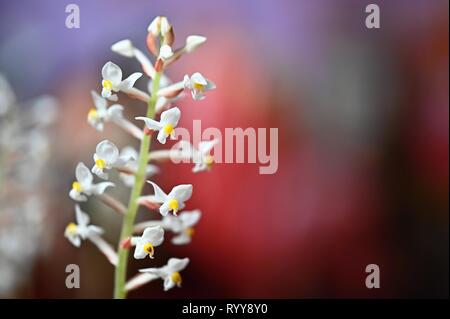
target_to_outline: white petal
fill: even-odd
[[[88,231],[88,235],[91,236],[94,234],[96,235],[100,235],[104,234],[104,230],[101,227],[93,225],[90,225],[87,227]]]
[[[110,182],[103,182],[96,184],[92,185],[91,190],[92,188],[92,193],[95,195],[99,195],[104,193],[105,190],[109,187],[114,187],[115,185],[114,183]]]
[[[189,262],[189,258],[185,258],[181,259],[177,258],[170,258],[167,264],[167,268],[169,272],[179,272],[186,268]]]
[[[93,181],[93,177],[89,169],[84,163],[80,162],[79,162],[76,167],[75,176],[78,182],[81,184],[82,188],[90,187]]]
[[[184,87],[190,90],[192,89],[192,85],[189,75],[186,74],[184,77],[183,81]]]
[[[139,72],[137,72],[132,74],[123,81],[122,82],[120,85],[120,89],[123,90],[129,89],[133,87],[135,83],[143,74]]]
[[[140,242],[136,245],[134,253],[134,258],[137,259],[144,259],[147,255],[143,248],[145,244]]]
[[[117,102],[118,100],[118,96],[116,94],[112,94],[111,96],[111,91],[109,97],[107,97],[108,100],[113,102]]]
[[[108,104],[106,100],[95,91],[91,90],[91,95],[93,99],[94,104],[98,111],[99,110],[106,110]]]
[[[160,226],[155,226],[153,227],[149,227],[145,229],[142,236],[142,240],[145,242],[150,242],[154,247],[161,245],[164,240],[164,231],[162,227]]]
[[[114,119],[119,119],[123,118],[123,106],[118,104],[115,104],[113,105],[107,109],[107,115],[109,120]]]
[[[163,205],[160,206],[159,211],[162,216],[167,216],[168,212],[172,209],[169,208],[168,202],[164,202]]]
[[[164,291],[167,291],[171,289],[175,286],[175,283],[172,281],[170,276],[169,276],[164,279]]]
[[[162,127],[162,125],[158,122],[152,119],[145,117],[135,117],[136,120],[140,120],[144,121],[146,125],[149,129],[156,130],[160,130]]]
[[[154,200],[157,202],[162,203],[166,201],[167,197],[167,195],[158,185],[151,181],[147,181],[147,183],[151,184],[153,186],[154,192]]]
[[[167,125],[165,124],[170,124],[174,127],[176,127],[179,121],[181,114],[179,108],[175,107],[163,112],[162,111],[160,122],[162,126]]]
[[[124,158],[128,158],[128,160],[137,160],[139,155],[137,151],[134,147],[130,146],[127,146],[123,148],[120,153],[120,157]]]
[[[80,247],[81,243],[81,238],[77,235],[69,235],[65,237],[75,246],[78,247]]]
[[[112,51],[126,57],[133,57],[134,55],[134,47],[132,43],[129,39],[124,39],[126,40],[122,40],[112,45],[111,48]]]
[[[157,275],[149,273],[141,273],[143,274],[139,274],[132,278],[126,283],[125,287],[126,291],[130,291],[138,288],[151,281],[159,278]]]
[[[166,140],[169,135],[168,136],[166,132],[163,131],[165,130],[160,130],[158,134],[157,139],[161,144],[165,144],[166,142]]]
[[[103,159],[107,164],[111,164],[115,162],[119,156],[119,151],[117,147],[111,142],[107,140],[104,140],[98,144],[96,148],[96,153],[100,159]]]
[[[201,73],[197,72],[191,76],[191,80],[192,82],[200,84],[206,86],[208,83],[206,79]]]
[[[189,244],[191,241],[191,236],[190,236],[183,232],[179,235],[172,238],[171,242],[175,245],[182,245]]]
[[[209,141],[203,141],[198,144],[198,148],[200,152],[202,155],[206,155],[209,154],[213,147],[217,144],[218,140],[216,139]]]
[[[118,86],[122,81],[122,71],[119,66],[110,61],[103,66],[102,71],[102,76],[104,80],[110,80],[113,85],[113,87]]]
[[[71,189],[69,193],[69,195],[73,200],[81,202],[83,201],[87,201],[87,196],[81,194],[74,189]]]
[[[176,198],[179,202],[183,202],[188,200],[192,195],[193,187],[191,184],[181,184],[183,185],[178,185],[174,187],[167,197],[172,198]]]
[[[201,45],[206,42],[206,37],[195,35],[191,35],[186,38],[186,42],[185,47],[186,52],[190,53],[200,46]]]
[[[99,166],[94,165],[92,169],[91,170],[92,173],[103,179],[107,180],[109,176],[108,174],[103,171],[103,170],[98,167]]]
[[[89,216],[87,214],[83,212],[79,206],[80,205],[75,205],[76,221],[78,226],[80,227],[84,227],[88,225],[90,220]]]
[[[182,223],[184,228],[188,228],[193,226],[197,224],[201,217],[201,211],[199,210],[194,210],[192,211],[186,211],[180,214],[178,218],[180,219]]]

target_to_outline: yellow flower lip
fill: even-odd
[[[143,248],[146,253],[151,257],[153,257],[154,253],[154,249],[153,245],[149,242],[145,244]]]
[[[208,155],[204,157],[204,161],[207,166],[210,167],[214,164],[214,160],[213,156],[209,155]]]
[[[205,89],[206,85],[196,82],[193,83],[193,88],[197,90],[203,91]]]
[[[66,227],[66,233],[70,234],[68,235],[73,235],[77,233],[77,226],[76,224],[72,222],[73,223],[69,223]]]
[[[98,118],[98,112],[95,108],[91,108],[88,113],[88,120],[92,121],[96,121]]]
[[[82,192],[82,188],[81,184],[77,181],[74,181],[72,184],[72,190],[73,188],[76,192],[80,193]]]
[[[171,210],[175,213],[178,211],[179,207],[179,203],[177,199],[171,199],[170,201],[169,199],[168,205]]]
[[[185,230],[186,235],[189,235],[187,236],[192,237],[195,233],[195,229],[192,227],[190,227]]]
[[[171,275],[171,280],[176,284],[179,286],[180,286],[182,282],[182,278],[179,272],[173,272]]]
[[[109,80],[103,80],[102,83],[103,88],[107,90],[112,90],[113,86],[112,82]]]
[[[169,135],[173,132],[174,128],[172,124],[168,124],[163,127],[163,131],[168,135]]]
[[[95,162],[96,166],[100,168],[100,169],[104,169],[106,166],[106,162],[102,159],[99,159],[95,160]]]

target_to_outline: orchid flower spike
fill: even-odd
[[[137,259],[144,259],[148,255],[152,260],[154,257],[154,248],[162,244],[164,240],[164,229],[160,226],[152,226],[154,227],[149,227],[145,229],[141,237],[131,237],[131,245],[135,245],[134,258]]]
[[[138,168],[138,164],[137,160],[138,156],[138,153],[136,149],[130,146],[126,146],[121,150],[120,155],[121,158],[127,158],[129,159],[124,167],[130,172],[120,172],[119,176],[124,184],[128,187],[133,187],[135,182],[135,177],[134,172],[136,172]],[[145,171],[146,177],[150,177],[159,172],[159,168],[157,166],[149,164],[146,167]]]
[[[115,120],[117,121],[123,119],[123,106],[116,104],[108,108],[107,106],[108,104],[107,100],[105,99],[96,92],[91,90],[91,94],[94,102],[95,108],[91,108],[88,113],[87,119],[89,124],[94,127],[98,131],[103,131],[104,127],[104,123]]]
[[[162,216],[166,216],[171,210],[176,217],[178,211],[182,210],[185,206],[185,201],[189,200],[192,196],[193,186],[190,184],[184,184],[176,186],[167,194],[157,185],[150,181],[146,181],[153,186],[154,190],[154,195],[146,196],[142,196],[139,200],[140,203],[144,203],[146,201],[163,204],[159,207],[159,211]]]
[[[175,107],[161,113],[160,122],[156,121],[147,117],[136,117],[135,119],[144,121],[148,129],[152,130],[159,131],[157,138],[160,143],[165,144],[166,140],[169,135],[171,140],[175,139],[175,133],[174,129],[177,125],[179,121],[181,114],[180,110],[176,107]]]
[[[185,269],[189,262],[189,258],[180,259],[176,258],[170,258],[165,266],[158,268],[151,268],[143,269],[139,270],[140,272],[153,274],[164,280],[164,291],[167,291],[171,289],[176,286],[181,287],[182,282],[182,278],[180,272]]]
[[[113,94],[112,92],[126,91],[132,88],[137,80],[142,76],[142,73],[138,72],[132,74],[124,80],[122,80],[122,71],[119,66],[109,61],[103,66],[102,71],[102,78],[103,76],[102,85],[102,96],[112,101],[117,101],[118,99],[117,95]]]
[[[113,168],[121,167],[125,165],[130,158],[120,157],[118,148],[111,142],[107,140],[103,140],[103,141],[96,145],[96,152],[93,156],[95,163],[91,170],[94,174],[103,179],[108,179],[108,174],[103,171],[105,170],[109,170]]]
[[[103,194],[106,188],[115,186],[115,184],[111,182],[103,182],[96,184],[93,183],[93,176],[88,167],[84,163],[80,162],[77,166],[75,171],[76,181],[74,181],[72,185],[72,189],[70,190],[69,195],[73,200],[78,201],[87,201],[87,196],[94,195],[99,195]]]
[[[89,238],[92,236],[101,235],[104,233],[103,229],[97,226],[89,225],[90,220],[88,215],[82,211],[78,205],[75,206],[76,220],[76,224],[72,222],[67,225],[64,235],[74,246],[79,247],[81,243],[81,241]]]
[[[185,75],[183,83],[185,88],[191,91],[192,96],[194,100],[201,100],[205,98],[205,92],[212,90],[216,88],[216,85],[211,81],[204,77],[203,76],[203,75],[198,72],[195,72],[190,78],[189,75]]]
[[[201,217],[201,210],[194,210],[192,211],[185,211],[181,213],[177,217],[170,215],[165,216],[162,221],[162,226],[163,228],[171,231],[176,234],[171,241],[174,245],[182,245],[190,243],[195,231],[193,227],[197,224]]]

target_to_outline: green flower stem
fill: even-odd
[[[131,191],[128,208],[124,218],[120,238],[120,242],[129,237],[132,236],[135,220],[138,209],[138,205],[137,200],[141,195],[145,180],[145,171],[149,158],[149,154],[151,143],[151,135],[145,134],[141,141],[138,163],[138,168],[135,177],[135,183]],[[119,244],[118,253],[118,263],[115,272],[115,278],[114,299],[124,299],[126,296],[125,286],[126,280],[129,249],[123,248]],[[157,96],[161,74],[160,72],[156,72],[153,80],[152,93],[151,97],[148,103],[147,114],[145,115],[153,120],[155,113],[155,107],[157,100]]]

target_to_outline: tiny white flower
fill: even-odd
[[[186,38],[185,50],[187,53],[191,53],[201,45],[206,42],[206,37],[195,35],[191,35]]]
[[[205,92],[209,91],[216,88],[215,84],[211,81],[202,76],[199,72],[195,72],[190,78],[189,75],[185,75],[184,80],[184,84],[185,88],[190,90],[193,98],[195,100],[201,100],[205,98]]]
[[[142,76],[142,73],[137,72],[132,74],[124,80],[122,80],[122,71],[119,66],[109,61],[103,66],[102,71],[102,78],[103,76],[102,85],[102,91],[101,95],[106,98],[112,101],[117,101],[117,96],[111,92],[117,92],[130,89],[134,86],[135,82]]]
[[[114,183],[108,182],[103,182],[95,184],[93,182],[93,176],[88,167],[84,163],[80,162],[77,166],[75,171],[76,181],[74,181],[72,185],[72,189],[70,190],[69,195],[73,200],[78,201],[86,201],[88,196],[95,195],[99,195],[103,194],[107,187],[111,187],[115,186]]]
[[[182,278],[180,272],[185,269],[189,262],[189,258],[180,259],[178,258],[170,258],[165,266],[158,268],[153,268],[141,269],[140,272],[153,274],[164,280],[164,291],[167,291],[171,289],[176,286],[181,287],[182,282]]]
[[[102,131],[104,127],[104,123],[110,121],[123,119],[123,106],[116,104],[113,105],[108,108],[107,105],[107,100],[105,99],[96,92],[91,90],[91,94],[94,102],[95,108],[91,108],[88,113],[87,119],[89,124],[99,131]]]
[[[164,229],[160,226],[152,226],[154,227],[149,227],[145,229],[141,237],[132,237],[131,242],[132,245],[135,245],[134,258],[137,259],[144,259],[148,255],[152,260],[154,257],[154,248],[162,244],[164,240]]]
[[[174,129],[177,125],[179,121],[181,114],[180,110],[176,107],[175,107],[161,113],[160,121],[159,122],[149,118],[145,117],[136,117],[135,120],[143,120],[148,128],[155,131],[159,131],[157,138],[160,143],[165,144],[166,140],[169,135],[171,139],[175,139],[175,133]]]
[[[130,159],[126,162],[125,167],[134,173],[138,168],[138,164],[137,160],[138,156],[138,153],[136,149],[130,146],[126,146],[121,150],[120,155],[121,158],[126,158]],[[127,172],[120,172],[119,176],[124,184],[128,187],[133,187],[135,182],[135,175]],[[159,172],[159,168],[157,166],[149,164],[146,167],[145,173],[147,178]]]
[[[67,225],[64,235],[74,246],[79,247],[81,243],[81,240],[84,240],[94,236],[103,234],[103,229],[97,226],[89,225],[90,220],[88,215],[82,211],[78,205],[75,206],[76,216],[76,224],[73,222]]]
[[[107,140],[103,140],[103,141],[96,145],[96,152],[93,156],[95,163],[91,170],[94,174],[103,179],[108,179],[108,174],[103,171],[105,170],[110,170],[110,169],[124,166],[129,159],[120,157],[118,148],[111,142]]]
[[[200,210],[194,210],[192,211],[185,211],[181,213],[177,217],[170,215],[165,216],[162,221],[162,226],[166,229],[171,231],[177,235],[171,239],[172,243],[176,245],[182,245],[190,243],[195,231],[193,227],[197,224],[200,219],[201,215]]]
[[[154,195],[147,196],[143,196],[139,199],[143,201],[148,200],[152,202],[160,203],[162,204],[159,209],[161,215],[166,216],[170,210],[175,216],[178,211],[182,210],[185,206],[184,202],[190,199],[192,195],[193,187],[191,184],[184,184],[176,186],[167,194],[157,185],[150,181],[146,181],[153,186],[154,190]]]

